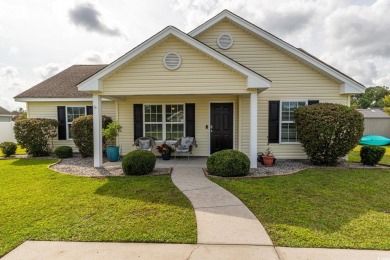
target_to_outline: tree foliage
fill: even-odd
[[[332,165],[336,164],[338,159],[344,156],[355,147],[363,134],[364,126],[364,119],[361,113],[347,106],[336,104],[321,103],[319,104],[296,108],[294,112],[298,135],[300,141],[311,162],[317,165]]]
[[[370,87],[366,89],[365,93],[353,95],[351,101],[351,106],[355,108],[361,108],[365,109],[369,107],[372,108],[383,108],[385,105],[384,98],[385,96],[390,94],[388,87],[384,86],[376,86],[374,87]]]
[[[53,138],[57,136],[57,130],[58,124],[57,120],[49,119],[32,118],[30,119],[17,120],[15,123],[14,128],[15,137],[18,143],[21,147],[26,148],[27,153],[35,157],[40,156],[45,156],[50,154],[52,149],[52,144]]]

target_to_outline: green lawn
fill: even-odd
[[[16,152],[17,155],[21,155],[26,154],[26,150],[22,148],[18,145]],[[4,156],[3,155],[2,151],[1,150],[0,148],[0,157]]]
[[[265,227],[275,245],[293,247],[317,247],[371,249],[390,249],[390,170],[343,170],[309,169],[294,175],[252,179],[224,179],[210,178],[215,182],[230,191],[242,200],[251,210]]]
[[[357,145],[348,155],[348,161],[351,162],[360,162],[361,160],[359,153],[360,154],[361,145]],[[380,162],[382,164],[390,165],[390,146],[383,146],[387,149],[386,150],[385,154]]]
[[[147,242],[196,243],[196,224],[194,211],[189,201],[172,183],[170,176],[136,177],[110,177],[103,179],[97,179],[60,174],[47,168],[49,164],[53,163],[57,160],[39,159],[14,159],[10,160],[0,160],[0,257],[27,239],[34,240],[94,241],[124,241]]]

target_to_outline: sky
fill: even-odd
[[[166,27],[172,25],[187,33],[223,10],[227,9],[297,47],[302,48],[357,80],[366,86],[390,86],[390,17],[388,13],[390,6],[390,0],[241,0],[141,0],[61,0],[0,0],[0,106],[10,110],[26,107],[24,103],[14,101],[13,97],[40,82],[74,64],[106,64],[111,62]]]

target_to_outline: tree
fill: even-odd
[[[366,89],[365,93],[353,95],[351,101],[351,106],[355,108],[363,108],[365,109],[371,107],[382,108],[385,106],[384,99],[385,96],[390,94],[388,87],[384,86],[377,86],[373,87],[370,87]]]

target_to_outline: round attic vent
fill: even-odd
[[[229,34],[225,33],[218,36],[217,42],[218,46],[222,49],[229,49],[233,44],[233,37]]]
[[[163,59],[163,63],[166,68],[170,70],[175,70],[180,67],[181,63],[181,59],[180,55],[175,52],[170,52],[166,54]]]

